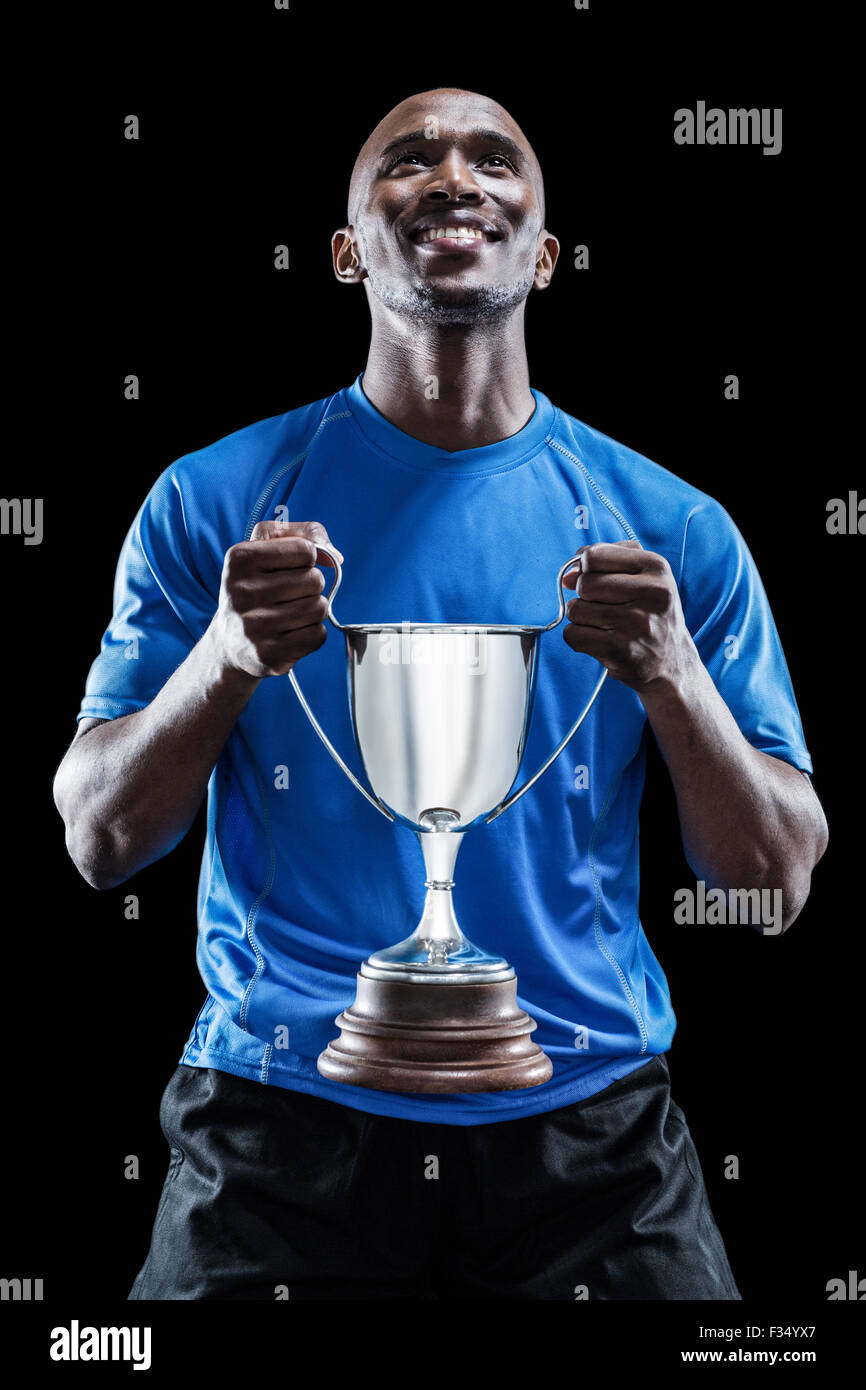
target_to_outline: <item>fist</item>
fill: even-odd
[[[678,684],[696,652],[687,629],[674,576],[665,557],[643,549],[635,539],[613,543],[598,543],[581,548],[577,568],[564,576],[563,587],[574,588],[578,596],[567,602],[564,641],[575,651],[586,653],[600,661],[614,678],[641,694],[654,682],[670,681]]]
[[[225,556],[214,633],[225,664],[255,677],[287,674],[302,657],[324,645],[327,635],[325,623],[329,604],[324,596],[325,578],[318,564],[333,565],[330,556],[319,546],[331,543],[324,527],[316,522],[287,522],[267,521],[256,524],[250,540],[230,547]]]

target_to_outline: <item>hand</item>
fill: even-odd
[[[227,551],[223,569],[218,608],[211,628],[224,664],[256,678],[287,674],[299,659],[322,646],[328,636],[324,621],[329,607],[324,596],[325,578],[318,564],[333,565],[330,556],[318,547],[331,543],[324,526],[316,522],[288,522],[266,521],[257,524],[249,541],[236,544]]]
[[[564,640],[573,650],[591,655],[601,662],[612,677],[639,693],[645,693],[656,683],[671,683],[678,686],[698,655],[685,624],[677,586],[668,562],[658,554],[644,550],[636,539],[584,546],[579,552],[579,569],[572,570],[563,578],[563,587],[575,588],[578,596],[567,602]]]

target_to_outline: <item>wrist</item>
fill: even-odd
[[[686,633],[686,638],[672,663],[661,673],[636,691],[643,704],[648,716],[670,710],[687,708],[700,700],[701,688],[709,677],[690,635]]]
[[[262,678],[254,675],[232,663],[220,638],[214,621],[206,631],[199,644],[203,667],[204,686],[210,694],[219,695],[249,697],[257,687]]]

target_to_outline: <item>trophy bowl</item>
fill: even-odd
[[[407,827],[418,835],[426,870],[426,898],[415,932],[394,946],[372,953],[359,968],[355,1001],[335,1021],[342,1032],[317,1059],[318,1072],[332,1080],[389,1091],[451,1093],[522,1088],[541,1084],[552,1076],[551,1061],[530,1036],[537,1024],[516,1004],[516,972],[506,960],[471,943],[461,930],[453,908],[454,867],[465,831],[491,822],[524,795],[556,758],[585,719],[607,676],[604,669],[585,708],[543,765],[514,792],[524,752],[536,685],[540,634],[559,625],[565,613],[562,577],[580,558],[572,556],[557,574],[558,614],[547,626],[392,623],[342,625],[333,613],[333,601],[342,580],[342,567],[331,547],[321,546],[331,557],[337,574],[328,599],[328,619],[346,638],[348,700],[357,748],[371,791],[361,784],[329,741],[300,689],[294,670],[288,674],[300,702],[323,745],[363,796],[393,823]]]

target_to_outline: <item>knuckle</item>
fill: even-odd
[[[310,624],[304,635],[304,652],[310,652],[315,651],[321,648],[327,639],[327,631],[324,624],[319,624],[314,626]]]
[[[280,669],[280,654],[275,643],[271,640],[260,642],[257,649],[257,656],[269,675],[278,674]]]
[[[244,578],[237,576],[231,580],[231,595],[233,608],[238,612],[242,613],[254,606],[255,594]]]
[[[240,543],[231,547],[226,551],[224,559],[223,570],[224,575],[228,578],[234,578],[237,574],[242,561],[242,556]]]
[[[240,614],[241,627],[245,637],[254,643],[265,638],[267,630],[264,616],[260,610],[252,608]]]

